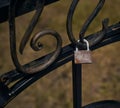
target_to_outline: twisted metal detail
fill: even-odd
[[[36,65],[29,66],[26,68],[25,68],[20,64],[17,56],[16,43],[16,38],[15,21],[15,8],[17,1],[18,0],[10,0],[9,13],[9,19],[10,35],[10,43],[11,55],[13,62],[16,67],[16,68],[18,71],[19,72],[31,74],[39,72],[42,70],[46,69],[49,66],[56,60],[60,53],[62,45],[62,41],[60,36],[56,31],[52,30],[45,30],[41,32],[40,32],[32,38],[31,42],[30,44],[33,50],[37,51],[41,49],[41,44],[38,45],[37,40],[42,37],[49,34],[50,35],[56,38],[57,42],[57,46],[55,51],[51,54],[53,55],[44,58],[44,62],[43,62],[40,64],[36,66]],[[36,9],[37,7],[36,11],[35,15],[34,15],[30,24],[23,37],[22,41],[21,41],[19,50],[21,54],[22,54],[27,42],[28,41],[33,30],[35,26],[38,21],[39,17],[41,14],[44,7],[44,0],[40,0],[42,1],[37,1],[41,3],[36,3]],[[36,46],[37,44],[38,46]]]
[[[70,40],[73,44],[83,47],[86,45],[84,44],[83,43],[85,33],[89,26],[100,11],[103,6],[105,2],[105,0],[99,0],[99,2],[96,7],[93,11],[92,13],[87,19],[83,25],[83,26],[79,34],[79,38],[80,42],[79,42],[76,40],[72,30],[72,21],[74,12],[79,1],[80,0],[73,0],[68,13],[66,26],[67,30],[67,33]],[[101,40],[104,36],[106,32],[106,28],[107,30],[109,20],[108,19],[104,19],[102,23],[102,31],[98,33],[93,38],[88,40],[91,47],[92,46],[96,44],[101,41]]]

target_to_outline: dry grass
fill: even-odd
[[[83,65],[83,75],[82,79],[83,87],[82,86],[83,94],[82,98],[83,102],[83,105],[87,104],[94,101],[102,100],[107,99],[111,99],[120,100],[120,83],[119,85],[120,79],[120,53],[119,49],[120,44],[118,43],[113,44],[97,50],[93,52],[94,63],[91,65]],[[38,81],[32,85],[23,92],[10,103],[8,104],[6,108],[62,108],[72,108],[72,91],[71,68],[71,63],[69,63],[55,70],[51,73]],[[69,43],[65,28],[65,23],[67,15],[68,10],[70,5],[70,0],[60,0],[59,2],[49,6],[45,7],[39,22],[36,27],[33,34],[41,30],[46,29],[54,29],[60,33],[63,40],[63,46]],[[106,0],[106,4],[100,13],[88,29],[87,34],[93,33],[101,28],[101,20],[107,17],[110,18],[110,24],[118,22],[120,18],[120,14],[119,9],[120,0],[112,1],[114,0]],[[13,64],[10,57],[9,45],[8,22],[0,24],[0,33],[1,37],[0,40],[0,66],[1,74],[5,72],[14,68]],[[86,17],[90,14],[92,10],[95,6],[97,2],[96,0],[81,0],[80,4],[79,4],[75,13],[73,24],[74,33],[77,37],[80,29]],[[24,32],[30,20],[30,17],[35,13],[34,12],[17,18],[17,39],[18,46]],[[28,44],[22,57],[20,54],[20,58],[24,58],[20,61],[25,63],[36,58],[41,56],[41,52],[38,53],[37,54],[32,51]],[[43,39],[44,43],[48,43],[48,45],[46,45],[46,49],[42,52],[47,53],[48,49],[52,50],[52,46],[55,44],[49,44],[49,39],[45,41]],[[23,21],[27,23],[23,24]]]

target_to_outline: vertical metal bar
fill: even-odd
[[[82,65],[80,64],[75,64],[73,59],[72,64],[72,71],[73,85],[73,108],[81,108],[82,106],[82,101],[81,103],[82,99]]]

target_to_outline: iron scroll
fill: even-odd
[[[87,19],[83,25],[79,34],[79,38],[80,39],[76,40],[74,35],[73,33],[72,26],[72,22],[74,13],[79,1],[81,0],[73,0],[68,13],[66,25],[67,31],[68,36],[70,41],[75,45],[77,45],[77,47],[85,47],[84,41],[83,43],[85,33],[89,26],[100,11],[102,8],[105,2],[105,0],[99,0],[99,2],[96,7],[91,14]],[[94,38],[88,40],[90,45],[91,46],[92,46],[100,42],[103,38],[106,32],[106,28],[107,30],[109,20],[107,18],[103,20],[102,25],[102,31],[97,33],[97,35],[93,37]],[[77,41],[80,40],[80,42]]]
[[[37,66],[29,66],[28,68],[24,68],[20,63],[17,56],[16,42],[16,38],[15,21],[15,8],[17,1],[18,0],[10,0],[9,13],[9,20],[10,36],[10,44],[11,56],[14,64],[16,68],[19,72],[31,74],[36,73],[47,68],[49,66],[56,60],[60,53],[62,45],[62,41],[60,36],[56,31],[52,30],[45,30],[41,32],[40,32],[35,36],[33,38],[31,42],[32,49],[36,50],[35,49],[35,45],[37,48],[37,49],[41,49],[42,48],[38,45],[37,47],[36,44],[37,41],[33,41],[37,39],[38,40],[39,38],[49,34],[50,35],[51,35],[56,38],[57,42],[57,46],[55,51],[54,51],[52,56],[46,58],[43,63],[36,67]],[[22,54],[27,42],[28,41],[33,30],[35,26],[38,21],[39,17],[41,14],[44,7],[44,0],[40,1],[37,1],[41,3],[37,3],[36,5],[37,7],[36,13],[35,14],[32,19],[30,24],[24,35],[20,45],[20,50],[19,50],[21,54]],[[37,4],[41,4],[39,5],[37,5]]]

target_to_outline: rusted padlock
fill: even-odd
[[[75,64],[81,64],[88,63],[92,63],[91,51],[90,51],[89,47],[89,43],[85,38],[84,41],[85,42],[87,46],[87,50],[78,50],[77,46],[76,49],[74,52],[74,56]]]

